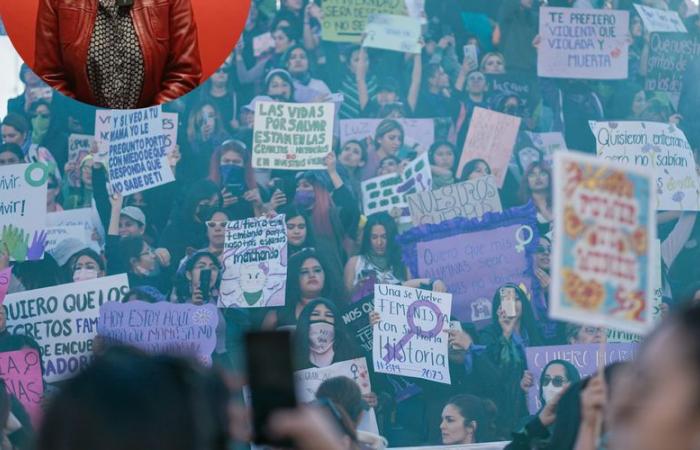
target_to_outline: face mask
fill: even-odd
[[[314,204],[315,200],[315,191],[309,191],[303,190],[295,192],[294,202],[297,206],[303,209],[310,208]]]
[[[240,166],[233,164],[221,164],[219,167],[220,171],[221,179],[224,184],[242,184],[244,180],[244,168]]]
[[[334,325],[327,322],[314,322],[310,324],[309,331],[310,350],[312,353],[323,354],[332,348],[334,341]]]
[[[556,387],[554,386],[550,383],[549,385],[542,388],[543,396],[543,398],[546,404],[547,404],[563,389],[563,385],[562,387]]]
[[[31,119],[32,126],[33,130],[32,135],[33,140],[39,140],[47,133],[49,126],[51,120],[47,117],[42,117],[38,116]]]
[[[76,282],[95,279],[98,277],[98,271],[94,269],[88,269],[82,268],[75,271],[73,275],[73,281]]]

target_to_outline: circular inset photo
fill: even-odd
[[[21,0],[0,0],[0,13],[11,41],[28,66],[49,85],[68,97],[99,107],[118,109],[136,109],[169,102],[195,89],[217,70],[231,53],[243,29],[250,5],[250,0]]]

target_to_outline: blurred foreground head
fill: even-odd
[[[694,305],[668,318],[649,336],[632,364],[615,379],[611,405],[611,437],[614,450],[692,450],[700,448],[700,306]]]
[[[203,371],[184,360],[168,356],[147,356],[135,350],[117,347],[96,358],[87,369],[67,383],[64,388],[52,401],[45,415],[37,446],[39,450],[225,450],[228,441],[226,411],[229,395],[221,379],[211,372]]]

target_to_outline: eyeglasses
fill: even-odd
[[[213,228],[218,227],[225,228],[227,225],[227,221],[207,221],[206,224],[209,228]]]
[[[569,381],[564,377],[560,376],[551,377],[547,375],[545,375],[542,380],[542,386],[548,386],[551,382],[554,387],[561,387],[566,383]]]

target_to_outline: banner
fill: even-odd
[[[524,206],[506,210],[501,213],[492,213],[479,220],[470,220],[460,217],[434,225],[429,224],[413,228],[400,235],[397,240],[402,248],[404,260],[413,276],[443,280],[453,297],[452,314],[465,322],[473,322],[480,328],[490,323],[492,299],[497,289],[507,282],[512,282],[523,286],[526,292],[536,298],[539,294],[539,285],[534,275],[532,259],[538,244],[536,210],[530,202]]]
[[[536,414],[543,405],[539,397],[541,375],[546,365],[553,360],[560,360],[567,361],[576,367],[581,379],[595,374],[601,363],[606,366],[619,361],[632,361],[638,348],[633,344],[614,344],[608,343],[604,346],[597,344],[530,347],[525,348],[528,370],[533,376],[534,384],[527,393],[528,409],[531,414]]]
[[[253,168],[260,169],[310,170],[326,170],[324,159],[328,153],[333,151],[333,130],[335,107],[333,103],[306,103],[302,104],[266,101],[258,101],[255,105],[255,112],[253,146]]]
[[[8,248],[11,259],[16,261],[39,260],[43,258],[44,246],[41,237],[41,231],[46,227],[46,218],[47,180],[50,173],[49,165],[40,163],[18,164],[0,166],[0,228],[2,232],[0,239]]]
[[[538,77],[598,79],[626,79],[628,75],[628,58],[629,12],[620,10],[543,7],[540,10],[540,21],[539,30],[540,42],[538,48],[537,71]]]
[[[664,32],[675,32],[688,33],[678,13],[672,10],[663,10],[638,4],[633,4],[643,22],[645,30],[644,31],[649,33]]]
[[[596,139],[597,154],[605,160],[618,162],[626,166],[650,167],[657,196],[655,206],[656,210],[685,210],[696,211],[700,210],[700,195],[692,150],[683,132],[672,124],[649,122],[588,122]]]
[[[3,303],[7,316],[7,331],[11,334],[26,335],[36,340],[40,347],[44,365],[43,372],[46,382],[51,383],[61,381],[72,377],[89,364],[92,358],[93,341],[96,336],[100,305],[107,302],[121,302],[129,290],[128,277],[124,274],[11,294],[7,295]]]
[[[492,173],[496,178],[499,189],[503,186],[508,166],[517,137],[521,121],[521,118],[478,107],[476,106],[469,126],[457,172],[457,177],[459,178],[466,163],[474,159],[484,159],[489,165]]]
[[[322,39],[327,41],[352,43],[359,44],[370,14],[386,14],[405,15],[407,12],[404,0],[389,0],[377,2],[368,2],[364,0],[323,0],[323,9]]]
[[[650,251],[655,238],[656,229],[651,178],[646,172],[578,153],[568,152],[555,154],[553,203],[554,207],[554,235],[550,298],[550,316],[555,319],[592,326],[603,326],[642,334],[652,327],[653,263]]]
[[[355,381],[363,395],[371,393],[371,386],[366,358],[362,357],[356,359],[335,363],[329,366],[321,368],[312,368],[296,371],[294,375],[298,400],[302,403],[309,403],[316,400],[316,393],[319,387],[325,380],[336,377],[342,376],[347,377]]]
[[[111,302],[103,304],[99,311],[98,334],[108,343],[115,343],[129,345],[153,354],[169,354],[196,358],[202,364],[210,366],[212,362],[211,356],[216,347],[216,329],[219,322],[219,314],[215,305],[211,304],[200,305],[163,302],[152,303],[136,300],[125,303]]]
[[[39,354],[36,350],[29,348],[20,350],[0,353],[0,377],[5,382],[7,392],[13,394],[22,405],[30,417],[33,426],[38,427],[42,413],[43,385],[41,362]]]
[[[132,110],[96,110],[95,139],[98,144],[98,155],[96,160],[105,163],[109,173],[108,186],[112,192],[119,193],[125,196],[174,181],[174,176],[168,163],[166,154],[170,140],[163,130],[163,120],[160,105],[144,109]]]
[[[652,33],[650,36],[645,89],[651,91],[657,91],[680,94],[683,84],[683,79],[688,63],[694,59],[700,56],[700,41],[684,33]]]
[[[402,126],[404,133],[404,146],[412,149],[419,153],[427,152],[430,147],[436,140],[435,127],[435,119],[412,119],[400,118],[395,120]],[[384,119],[344,119],[340,121],[340,135],[341,147],[350,140],[356,140],[366,142],[374,140],[376,128]]]
[[[373,326],[373,363],[375,372],[418,378],[451,385],[449,367],[447,333],[452,303],[452,294],[442,293],[395,285],[375,284],[374,309],[380,313],[381,321]]]
[[[368,22],[365,31],[365,37],[361,44],[366,47],[416,54],[421,53],[421,46],[419,42],[421,38],[421,25],[418,19],[406,16],[385,14],[373,14],[368,17]]]
[[[372,348],[372,328],[369,317],[374,308],[373,296],[369,296],[357,302],[351,304],[342,312],[341,317],[348,332],[354,339],[357,345],[365,352],[371,352]]]
[[[414,225],[435,224],[457,217],[463,217],[469,219],[480,219],[485,213],[502,212],[502,207],[495,177],[489,176],[470,181],[466,181],[446,186],[437,190],[421,192],[406,196]]]
[[[74,170],[66,171],[66,176],[68,176],[69,184],[74,187],[80,186],[81,177],[80,164],[85,156],[91,153],[91,148],[94,142],[94,137],[90,135],[78,134],[70,134],[68,140],[68,162],[73,162],[75,166]]]
[[[287,244],[286,223],[283,214],[273,218],[261,217],[228,222],[226,230],[223,262],[224,268],[218,307],[232,307],[245,308],[283,306],[285,302],[285,284],[287,273]]]
[[[408,217],[409,213],[406,196],[413,193],[428,191],[432,186],[432,174],[427,153],[423,153],[406,166],[401,175],[387,174],[372,178],[361,183],[364,216],[367,216],[379,212],[390,212],[395,209],[401,210],[401,216]]]

